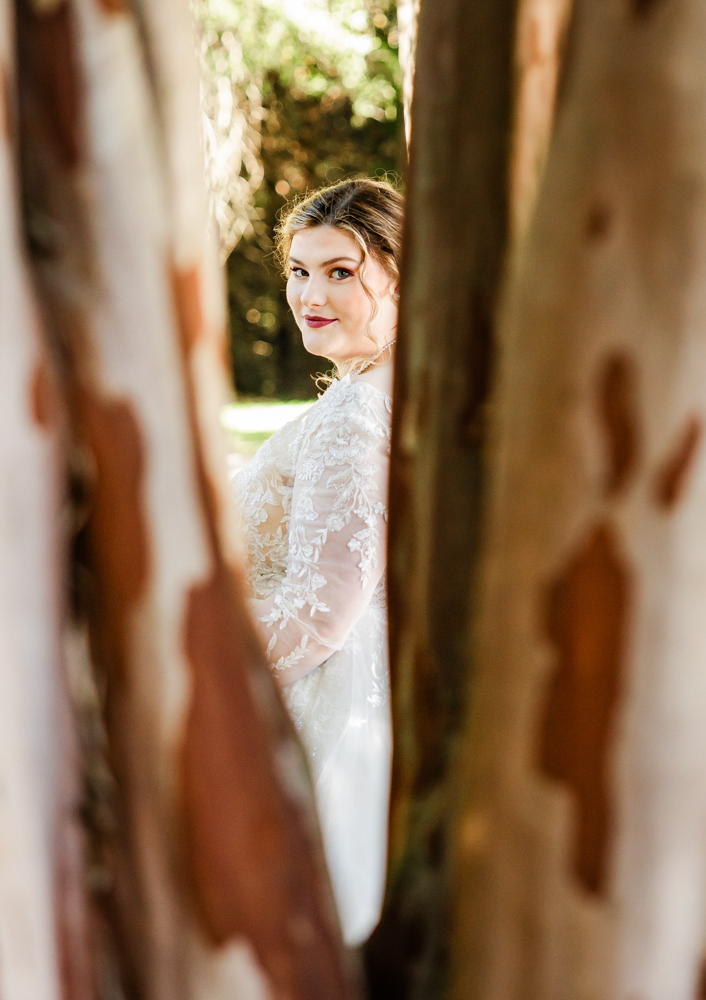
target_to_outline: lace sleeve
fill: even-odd
[[[386,497],[389,463],[389,414],[382,397],[373,399],[349,386],[350,391],[335,401],[340,405],[324,408],[308,436],[297,461],[291,511],[287,571],[277,591],[254,606],[254,615],[265,636],[269,658],[282,684],[289,684],[312,670],[343,646],[347,635],[363,613],[384,570],[385,553]]]

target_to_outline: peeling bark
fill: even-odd
[[[633,362],[626,354],[618,353],[608,358],[601,373],[598,386],[598,406],[605,442],[607,472],[605,490],[608,497],[620,494],[628,484],[636,467],[639,451],[637,418],[638,410]]]
[[[546,631],[558,658],[545,698],[538,759],[539,767],[546,775],[568,784],[576,800],[576,829],[574,835],[573,864],[577,878],[588,892],[604,894],[607,880],[606,864],[612,829],[611,801],[608,763],[614,716],[621,688],[629,607],[631,579],[611,524],[597,525],[550,586],[547,601]]]

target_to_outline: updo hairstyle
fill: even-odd
[[[403,196],[387,181],[361,178],[346,180],[316,191],[288,207],[276,231],[276,257],[286,277],[289,273],[289,253],[294,235],[302,230],[328,225],[349,233],[355,240],[361,252],[362,260],[359,272],[360,281],[371,303],[370,323],[376,314],[378,306],[375,295],[365,281],[365,266],[369,256],[379,263],[395,284],[399,283],[404,202]],[[379,358],[385,345],[379,344],[369,331],[368,336],[375,349],[370,356],[350,359],[336,370],[335,376],[340,377],[354,372],[363,364]]]

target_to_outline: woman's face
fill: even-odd
[[[372,304],[358,276],[363,256],[354,238],[346,232],[328,225],[297,231],[292,240],[289,261],[290,272],[287,284],[287,299],[302,334],[305,348],[310,353],[330,359],[337,365],[354,358],[373,356],[380,347],[394,339],[398,314],[397,306],[391,295],[395,290],[392,280],[379,263],[369,256],[364,269],[364,278],[367,286],[377,299],[377,313],[371,318]]]

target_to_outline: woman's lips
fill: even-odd
[[[314,315],[304,315],[304,319],[307,325],[312,328],[319,328],[324,327],[336,321],[335,319],[330,319]]]

